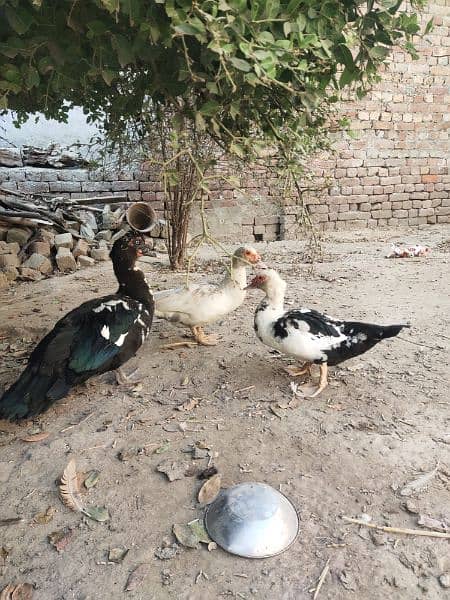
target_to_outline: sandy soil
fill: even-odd
[[[359,358],[332,370],[332,384],[318,399],[303,399],[296,408],[270,410],[273,402],[287,403],[291,397],[288,375],[281,368],[291,361],[275,355],[255,340],[251,316],[262,295],[252,291],[246,304],[224,322],[209,328],[222,338],[218,347],[162,351],[161,346],[181,332],[163,321],[155,322],[150,340],[126,368],[127,372],[138,366],[142,383],[131,390],[118,387],[109,374],[87,384],[33,422],[17,425],[0,422],[0,520],[20,516],[24,522],[0,526],[0,587],[23,580],[36,586],[35,598],[47,600],[152,599],[205,600],[219,598],[282,600],[309,600],[328,558],[329,572],[318,595],[319,599],[439,599],[450,596],[438,578],[450,570],[449,540],[382,533],[344,522],[341,517],[369,515],[375,523],[417,529],[418,513],[450,520],[450,429],[448,379],[450,229],[430,227],[422,230],[346,233],[328,240],[325,259],[310,275],[310,265],[302,262],[302,243],[288,242],[258,245],[266,261],[277,268],[288,282],[288,302],[324,310],[335,316],[382,322],[412,321],[413,328],[400,336],[415,343],[391,339]],[[272,559],[247,560],[216,550],[181,548],[172,560],[157,559],[155,551],[170,540],[173,523],[186,523],[203,515],[195,498],[201,483],[193,473],[171,483],[155,467],[164,460],[185,461],[203,470],[210,459],[195,459],[181,451],[198,441],[209,448],[226,486],[245,481],[264,481],[283,491],[298,508],[301,532],[290,550]],[[109,263],[69,276],[20,285],[3,294],[0,310],[0,382],[4,387],[19,374],[34,343],[63,314],[85,300],[116,288]],[[85,504],[107,506],[111,519],[101,524],[68,509],[59,501],[56,483],[70,459],[75,457],[79,471],[100,470],[99,482],[85,495]],[[429,243],[433,252],[427,259],[385,259],[392,241]],[[183,281],[183,275],[170,273],[160,259],[142,265],[154,287],[164,288]],[[409,498],[400,494],[404,485],[440,464],[430,484]],[[210,254],[204,256],[192,278],[219,278],[222,266]],[[73,536],[60,553],[48,542],[48,534],[66,527],[73,529]],[[124,592],[129,573],[142,563],[147,564],[147,577],[135,591]],[[108,561],[108,551],[116,546],[130,549],[120,565]],[[36,444],[19,439],[42,429],[51,435]],[[34,523],[35,516],[51,507],[57,510],[49,523]],[[201,400],[187,413],[176,408],[193,397]],[[1,546],[10,554],[3,560]]]

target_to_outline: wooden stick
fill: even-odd
[[[329,557],[322,571],[320,576],[313,596],[313,600],[316,600],[319,594],[321,588],[328,573],[329,569],[330,558],[329,560]]]
[[[342,519],[347,522],[363,526],[381,531],[388,533],[395,533],[399,534],[420,536],[442,538],[446,539],[450,539],[450,533],[445,533],[433,531],[426,530],[410,529],[406,529],[379,525],[371,523],[368,523],[360,519],[351,518],[346,516],[342,516]]]
[[[10,190],[6,188],[0,187],[0,192],[2,192],[8,195],[13,195],[15,196],[22,197],[26,195],[22,192],[19,192],[15,190]]]
[[[126,194],[121,195],[112,196],[98,196],[83,198],[73,198],[63,201],[68,207],[72,204],[86,205],[95,204],[110,204],[121,203],[126,202],[128,198]]]
[[[0,221],[17,225],[20,225],[35,228],[41,225],[48,225],[52,226],[54,224],[49,221],[41,219],[33,219],[18,217],[11,217],[0,214]]]

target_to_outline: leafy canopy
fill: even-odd
[[[330,105],[338,100],[340,90],[349,86],[361,96],[376,79],[381,64],[386,62],[394,45],[401,45],[414,56],[412,36],[420,31],[417,14],[407,11],[400,0],[196,0],[0,0],[0,108],[14,110],[19,123],[38,110],[47,117],[64,121],[70,106],[81,105],[91,119],[100,119],[112,130],[125,128],[129,122],[138,123],[147,105],[169,107],[237,155],[242,155],[272,141],[305,152],[323,132]],[[425,0],[412,0],[412,10],[421,9]]]

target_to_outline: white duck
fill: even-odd
[[[286,284],[275,270],[266,269],[254,278],[247,288],[262,288],[266,296],[255,311],[254,326],[257,337],[265,344],[278,350],[283,353],[298,358],[306,363],[301,367],[289,367],[285,370],[292,376],[310,374],[313,363],[320,365],[320,383],[315,392],[307,395],[315,397],[328,386],[327,372],[328,365],[333,366],[364,353],[383,339],[396,336],[406,325],[383,326],[353,321],[342,321],[308,308],[295,309],[286,311],[283,307]]]
[[[262,267],[261,258],[254,248],[247,246],[242,246],[233,253],[231,270],[219,284],[206,283],[192,284],[186,287],[177,288],[153,293],[155,304],[155,316],[163,318],[171,322],[183,324],[191,329],[195,342],[182,342],[171,344],[165,347],[174,347],[178,345],[216,345],[218,341],[217,337],[213,335],[207,336],[203,331],[203,326],[221,319],[239,307],[244,301],[246,294],[246,267],[258,265]]]

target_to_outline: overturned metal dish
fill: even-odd
[[[225,550],[236,555],[249,558],[263,558],[276,555],[287,549],[294,541],[298,533],[299,522],[297,513],[291,502],[280,492],[268,485],[260,483],[243,483],[221,491],[218,497],[208,508],[205,515],[205,527],[210,537]]]

